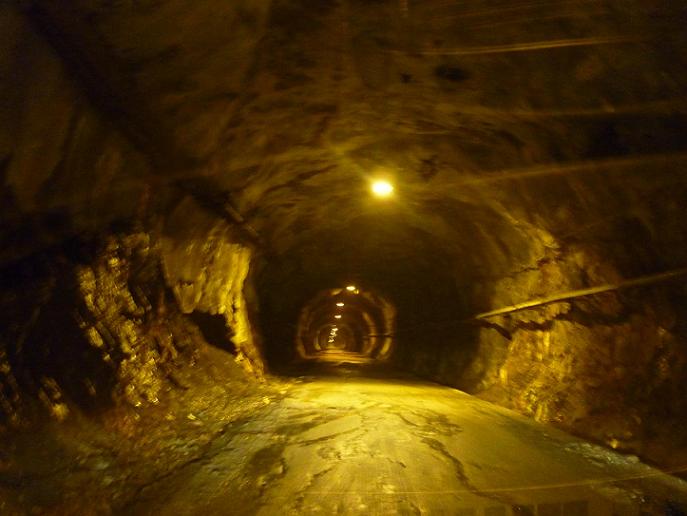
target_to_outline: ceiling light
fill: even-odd
[[[346,289],[347,291],[352,292],[356,290],[357,288],[357,287],[353,285],[350,285],[346,287]]]
[[[387,181],[382,180],[378,180],[373,182],[371,186],[372,192],[375,196],[380,197],[389,197],[393,193],[394,189],[393,185]]]
[[[335,315],[334,317],[337,319],[341,319],[342,316],[340,315]]]
[[[339,307],[343,307],[344,305],[344,303],[343,302],[340,302],[336,303],[336,306]]]

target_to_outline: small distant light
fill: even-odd
[[[373,194],[379,197],[388,197],[393,193],[394,189],[393,185],[387,181],[382,180],[378,180],[373,182],[371,187]]]
[[[352,292],[358,289],[357,288],[357,287],[353,285],[350,285],[346,287],[346,290]]]
[[[342,307],[346,305],[342,302],[340,302],[336,303],[337,308],[338,307]]]
[[[334,318],[337,319],[341,319],[342,316],[340,315],[335,315]]]

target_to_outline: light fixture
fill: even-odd
[[[371,188],[373,194],[378,197],[389,197],[393,193],[394,189],[393,185],[387,181],[383,180],[377,180],[372,183]]]
[[[356,290],[357,288],[357,287],[353,285],[350,285],[346,287],[346,289],[347,291],[352,292]]]
[[[336,305],[338,307],[342,307],[346,305],[342,302],[337,302]]]
[[[342,316],[340,315],[335,315],[334,318],[337,319],[341,319]]]

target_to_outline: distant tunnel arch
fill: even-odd
[[[395,307],[387,298],[375,291],[358,287],[351,289],[341,287],[321,291],[305,304],[300,313],[296,335],[295,345],[298,356],[303,359],[317,358],[328,350],[338,350],[359,355],[365,358],[384,360],[390,357],[394,348]]]

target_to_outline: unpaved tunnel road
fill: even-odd
[[[345,377],[303,377],[281,401],[269,405],[253,419],[241,422],[217,439],[206,456],[143,490],[136,501],[125,509],[127,514],[262,514],[445,514],[474,515],[537,514],[541,515],[640,514],[640,505],[648,513],[672,514],[665,503],[686,503],[687,483],[662,474],[630,457],[625,457],[597,447],[450,388],[409,379]]]

